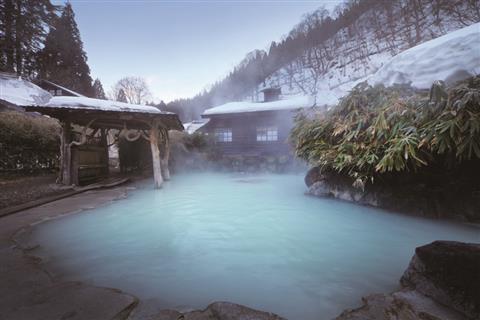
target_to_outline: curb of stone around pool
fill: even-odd
[[[127,197],[128,188],[120,187],[99,192],[95,205],[82,205],[78,198],[93,199],[97,196],[93,193],[88,193],[59,201],[77,201],[76,205],[81,208],[67,210],[68,205],[62,204],[53,215],[44,208],[42,213],[42,206],[26,210],[2,219],[3,224],[10,226],[5,229],[9,235],[2,240],[10,242],[9,247],[0,243],[1,258],[3,266],[0,280],[5,277],[0,293],[9,298],[3,299],[0,303],[0,315],[10,319],[105,319],[123,320],[128,318],[140,301],[137,297],[114,288],[98,287],[75,281],[63,281],[57,278],[42,265],[42,259],[34,255],[33,251],[38,245],[22,242],[19,237],[26,236],[38,224],[88,210]],[[55,203],[45,205],[54,212],[56,206]]]

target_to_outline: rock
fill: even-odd
[[[464,314],[471,319],[480,319],[480,244],[474,244],[446,241],[436,241],[430,244],[416,248],[415,254],[408,268],[405,272],[401,280],[402,285],[414,289],[431,298]]]
[[[308,188],[309,187],[310,187],[316,182],[323,180],[323,176],[319,167],[314,167],[310,169],[309,169],[304,179],[304,181]]]
[[[214,302],[208,306],[205,310],[188,312],[182,314],[176,311],[167,310],[163,311],[150,319],[154,320],[286,320],[272,313],[259,311],[237,304],[226,302]]]
[[[332,191],[329,185],[323,181],[317,181],[310,186],[308,193],[315,196],[320,197],[327,197],[332,195]]]
[[[362,298],[363,305],[359,308],[345,311],[334,320],[465,320],[466,318],[458,312],[451,310],[414,290],[403,290],[390,294],[375,294]]]
[[[415,254],[400,281],[403,289],[389,294],[375,294],[362,298],[363,305],[356,309],[345,311],[334,320],[451,320],[480,319],[480,244],[474,244],[446,241],[436,241],[430,244],[416,248]]]

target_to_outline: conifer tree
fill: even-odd
[[[98,78],[94,80],[93,86],[94,94],[94,98],[101,99],[106,99],[106,96],[101,82]]]
[[[76,22],[74,13],[71,4],[67,3],[64,8],[61,16],[57,18],[51,30],[47,36],[44,49],[41,51],[39,59],[39,67],[40,77],[51,81],[66,87],[90,97],[95,95],[92,85],[92,79],[90,75],[90,69],[87,63],[87,58]]]
[[[19,75],[32,75],[35,70],[36,57],[39,50],[45,39],[46,33],[51,26],[58,7],[51,4],[50,0],[0,0],[0,66],[3,71],[15,72]]]

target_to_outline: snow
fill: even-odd
[[[469,26],[411,48],[395,56],[367,80],[371,84],[383,84],[387,86],[395,84],[410,84],[414,87],[422,89],[430,87],[435,80],[444,80],[448,82],[458,81],[470,76],[480,73],[480,22]]]
[[[371,79],[388,85],[395,82],[412,81],[413,86],[429,87],[433,80],[457,81],[470,75],[479,73],[479,58],[478,27],[472,26],[465,31],[468,35],[455,34],[455,30],[464,29],[463,20],[442,10],[436,15],[431,4],[425,4],[425,16],[419,17],[419,22],[412,19],[399,19],[389,20],[389,13],[371,9],[358,18],[350,28],[341,29],[333,36],[317,47],[313,48],[320,57],[324,56],[323,62],[317,70],[305,63],[310,55],[307,51],[299,58],[288,63],[265,79],[264,83],[253,90],[244,98],[255,100],[260,89],[264,87],[280,87],[284,95],[316,95],[316,106],[332,106],[338,104],[339,99],[348,94],[354,86],[361,82]],[[433,48],[430,52],[436,61],[427,56],[412,56],[404,61],[404,65],[396,71],[396,76],[383,74],[384,79],[373,77],[379,70],[392,62],[393,58],[413,46],[418,35],[418,45],[453,32],[452,37],[460,37],[456,45],[449,46],[449,50],[438,48],[442,53]],[[392,4],[393,16],[401,16],[405,3],[401,1]],[[457,8],[473,19],[474,15],[462,3]],[[428,59],[423,65],[418,64],[420,59]],[[462,43],[464,37],[469,43]],[[473,29],[477,29],[477,37]],[[388,25],[388,30],[382,28]],[[414,73],[415,69],[422,70]],[[420,30],[415,29],[420,25]],[[473,63],[473,69],[469,68]]]
[[[301,108],[312,107],[315,103],[314,97],[310,96],[296,96],[288,99],[284,99],[275,101],[267,102],[252,102],[248,101],[234,102],[227,103],[210,109],[205,110],[203,114],[205,116],[221,114],[239,113],[248,112],[269,111],[288,110],[292,110]]]
[[[48,102],[52,96],[48,92],[44,90],[32,83],[28,81],[10,75],[0,74],[0,100],[6,101],[8,103],[18,106],[29,106],[42,105]]]
[[[105,111],[128,112],[150,113],[155,114],[167,114],[171,112],[165,112],[151,106],[139,105],[131,104],[115,101],[90,98],[84,97],[56,96],[51,99],[44,107],[58,108],[75,109],[83,109]]]
[[[188,134],[192,134],[198,130],[209,122],[209,119],[205,119],[201,120],[193,120],[193,121],[188,123],[184,123],[183,126],[185,130]]]

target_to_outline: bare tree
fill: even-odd
[[[113,99],[118,100],[120,96],[124,99],[129,103],[136,104],[146,104],[149,99],[151,99],[151,93],[146,82],[144,78],[138,77],[125,77],[121,79],[112,87],[112,91],[111,95]]]

